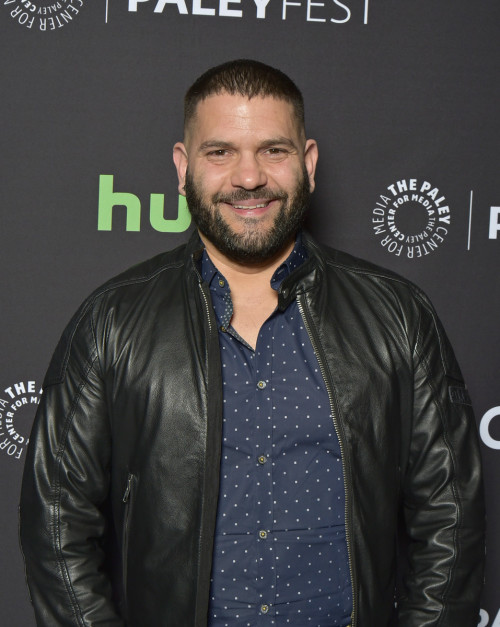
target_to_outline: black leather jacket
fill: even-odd
[[[104,285],[83,304],[63,334],[48,371],[26,461],[21,502],[21,537],[31,595],[39,626],[70,626],[199,627],[206,626],[213,538],[218,494],[222,407],[218,334],[207,285],[202,283],[195,261],[201,255],[199,240],[193,237],[189,244],[139,265]],[[407,533],[409,567],[398,603],[396,624],[402,627],[474,627],[477,622],[483,567],[483,505],[479,454],[474,419],[462,378],[448,341],[430,304],[419,290],[398,276],[347,255],[321,247],[305,237],[311,258],[284,281],[279,292],[279,308],[296,298],[326,381],[343,456],[346,494],[346,520],[354,602],[352,627],[385,627],[393,621],[399,511]]]

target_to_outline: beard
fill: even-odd
[[[241,189],[229,194],[216,193],[207,204],[203,196],[202,189],[196,184],[188,170],[186,174],[185,187],[186,199],[193,221],[200,232],[227,258],[237,263],[256,266],[271,260],[284,250],[295,237],[304,222],[310,196],[310,188],[307,170],[303,165],[302,175],[291,195],[282,190],[275,191],[268,188],[260,188],[252,191]],[[264,229],[259,228],[260,218],[241,217],[242,232],[236,233],[224,219],[217,205],[222,202],[231,204],[250,199],[280,200],[281,206],[270,228]]]

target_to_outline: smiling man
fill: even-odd
[[[315,182],[317,142],[305,137],[303,98],[294,83],[280,71],[255,61],[239,60],[210,69],[193,84],[186,95],[184,141],[173,146],[180,193],[185,194],[197,230],[188,244],[135,267],[101,287],[82,305],[63,335],[47,373],[27,459],[21,504],[21,536],[32,600],[38,625],[111,625],[183,627],[307,627],[471,627],[477,623],[483,566],[483,504],[476,428],[462,375],[431,304],[414,285],[389,272],[318,244],[300,229]],[[398,519],[403,520],[406,554],[398,560]],[[406,562],[403,585],[396,590],[399,562]]]
[[[195,122],[188,119],[186,131],[186,145],[178,143],[174,148],[174,158],[181,180],[186,183],[185,190],[193,218],[199,229],[213,245],[211,249],[219,251],[239,264],[254,266],[276,260],[277,255],[287,254],[304,217],[309,194],[314,188],[314,175],[317,158],[317,146],[314,140],[305,140],[303,124],[297,120],[291,103],[281,99],[258,96],[251,99],[243,95],[226,94],[212,95],[198,104]],[[188,161],[191,169],[186,177]]]

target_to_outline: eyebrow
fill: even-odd
[[[235,146],[231,143],[220,140],[207,140],[200,145],[198,149],[199,152],[205,151],[205,150],[214,148],[219,149],[223,149],[232,148]]]
[[[268,147],[278,145],[287,146],[296,150],[297,150],[296,144],[289,138],[282,136],[277,136],[277,137],[266,140],[260,145],[263,147]]]

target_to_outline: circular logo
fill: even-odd
[[[490,616],[486,610],[482,609],[481,608],[479,616],[480,621],[476,627],[495,627],[500,625],[500,610],[498,610],[496,617],[492,617],[493,622],[490,623]]]
[[[380,243],[389,253],[413,259],[425,256],[436,250],[443,242],[448,233],[451,219],[450,209],[446,201],[445,196],[440,193],[439,188],[427,181],[411,178],[397,181],[387,187],[387,193],[381,194],[372,211],[372,225],[375,235],[380,238]]]
[[[3,394],[0,398],[0,452],[14,459],[20,460],[29,441],[29,434],[34,416],[42,391],[37,389],[35,381],[22,381],[13,384],[3,390]]]
[[[485,413],[482,418],[480,424],[480,434],[481,438],[485,445],[493,449],[500,450],[500,439],[494,437],[494,434],[492,434],[491,423],[494,418],[500,417],[500,407],[498,406],[492,408]]]
[[[56,2],[45,0],[37,0],[34,2],[30,0],[4,0],[4,5],[10,13],[11,18],[26,28],[44,31],[51,31],[59,29],[72,22],[79,13],[83,6],[83,0],[60,0]]]

